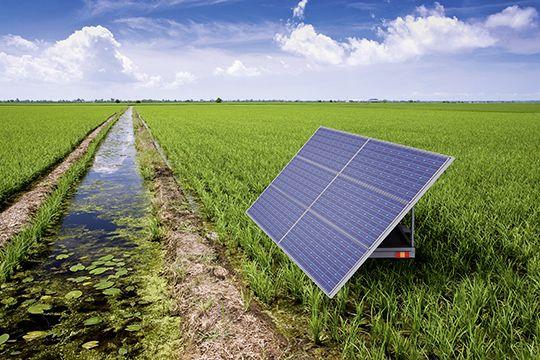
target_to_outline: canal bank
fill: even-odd
[[[132,121],[131,107],[120,117],[98,149],[93,164],[68,203],[63,220],[31,253],[11,279],[0,286],[0,358],[51,359],[63,358],[91,359],[116,358],[171,358],[172,349],[180,348],[179,317],[172,315],[166,282],[160,275],[163,265],[163,251],[159,242],[152,241],[151,223],[148,219],[150,205],[137,162]]]

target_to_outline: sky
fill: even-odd
[[[540,100],[540,1],[377,1],[309,0],[294,1],[224,0],[15,0],[3,0],[0,6],[0,99],[145,99],[212,99],[361,100],[373,98],[399,100]]]

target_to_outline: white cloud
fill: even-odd
[[[62,78],[62,73],[55,69],[49,66],[48,61],[28,55],[17,56],[8,54],[4,52],[0,52],[0,81],[23,80],[30,80],[57,81]]]
[[[181,87],[181,86],[193,83],[196,81],[196,76],[189,72],[182,71],[176,73],[175,76],[174,80],[169,83],[165,85],[165,87],[171,89],[175,89]]]
[[[444,16],[445,10],[443,6],[439,3],[435,2],[433,8],[428,8],[423,5],[418,6],[415,10],[421,17],[436,16]]]
[[[290,53],[303,56],[312,61],[335,65],[364,65],[401,62],[427,55],[438,54],[453,54],[497,46],[516,53],[531,53],[540,47],[533,42],[538,39],[538,34],[514,36],[510,39],[508,34],[493,30],[494,28],[507,27],[516,30],[536,27],[537,11],[532,8],[508,7],[501,12],[488,17],[485,22],[467,22],[454,17],[447,17],[443,5],[436,2],[434,8],[417,7],[415,13],[386,22],[376,30],[380,40],[351,37],[344,41],[337,41],[326,35],[317,32],[312,25],[302,23],[290,28],[288,34],[277,33],[275,39],[281,49]]]
[[[134,62],[120,51],[121,45],[107,28],[100,26],[88,26],[76,31],[67,38],[57,42],[37,54],[12,55],[5,52],[0,52],[0,80],[7,81],[25,80],[55,83],[85,82],[111,82],[115,81],[133,83],[144,87],[161,86],[164,82],[161,76],[149,75],[140,71]],[[29,50],[35,51],[38,47],[33,47],[15,36],[11,36],[12,46],[20,48],[22,43]],[[169,85],[178,86],[188,78],[181,72]]]
[[[135,79],[139,76],[133,63],[119,52],[120,45],[109,30],[101,26],[92,26],[76,31],[66,39],[59,41],[47,48],[39,54],[33,55],[25,54],[20,56],[16,56],[0,53],[0,72],[3,78],[14,79],[24,79],[51,82],[66,82],[83,80],[118,79],[124,80]]]
[[[218,67],[214,70],[214,75],[226,75],[236,77],[252,77],[261,75],[261,71],[256,67],[248,67],[244,65],[241,61],[237,59],[232,64],[232,65],[225,69]]]
[[[532,54],[540,52],[540,31],[538,31],[538,24],[537,20],[538,16],[536,9],[530,7],[524,8],[517,6],[510,6],[498,13],[489,16],[484,23],[484,27],[489,30],[492,35],[498,39],[497,45],[502,48],[512,53],[521,54]]]
[[[445,15],[443,7],[431,6],[408,15],[382,22],[374,37],[337,38],[309,24],[300,24],[297,18],[281,23],[262,23],[174,20],[146,17],[128,18],[133,12],[117,12],[114,37],[105,27],[98,31],[87,31],[56,43],[47,43],[29,38],[37,47],[24,49],[14,43],[7,45],[0,33],[0,98],[111,98],[135,99],[146,98],[207,99],[215,97],[269,99],[365,99],[373,97],[395,99],[538,99],[540,88],[533,79],[538,78],[540,71],[535,58],[513,56],[510,61],[505,61],[504,52],[540,53],[540,34],[534,18],[531,27],[521,30],[506,26],[487,27],[487,17],[466,20]],[[443,55],[471,51],[488,46],[493,49],[470,61],[463,57],[452,57]],[[372,28],[354,26],[355,31],[368,31]],[[279,46],[267,49],[273,38]],[[406,61],[422,57],[422,61]],[[371,66],[352,66],[365,63]]]
[[[516,30],[530,29],[536,26],[535,21],[538,16],[538,12],[532,7],[521,8],[516,5],[505,8],[505,9],[501,12],[488,16],[485,25],[488,28],[507,27]]]
[[[325,35],[316,32],[313,26],[309,24],[305,24],[301,23],[293,29],[289,35],[276,34],[275,39],[280,46],[282,50],[309,58],[321,63],[336,64],[342,63],[345,52],[343,45]]]
[[[346,46],[351,51],[346,63],[354,65],[384,62],[398,62],[428,54],[455,53],[481,48],[485,48],[493,45],[497,42],[485,29],[478,25],[466,23],[454,17],[445,16],[443,7],[437,3],[436,9],[428,10],[423,7],[418,8],[418,16],[410,15],[403,18],[399,17],[385,24],[385,28],[378,31],[383,40],[379,42],[371,40],[351,38]]]
[[[18,35],[7,34],[1,37],[0,42],[3,46],[8,48],[12,47],[18,50],[29,51],[34,51],[38,50],[38,46],[32,41],[26,39]]]
[[[304,17],[305,8],[308,2],[308,0],[301,0],[293,10],[293,17],[300,19],[303,19]]]

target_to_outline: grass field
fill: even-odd
[[[445,358],[533,358],[540,353],[540,212],[540,104],[264,104],[209,104],[205,105],[150,105],[137,107],[170,158],[176,173],[199,197],[204,215],[214,223],[222,241],[232,250],[239,250],[244,275],[256,296],[270,307],[284,303],[302,313],[301,321],[316,343],[338,349],[344,357]],[[414,261],[368,260],[333,300],[328,300],[278,248],[247,217],[244,212],[308,138],[321,125],[455,156],[455,162],[416,206],[417,226],[417,257]]]
[[[101,105],[1,105],[0,110],[0,205],[1,208],[10,196],[23,188],[66,155],[94,128],[104,121],[110,115],[119,110],[121,106]]]

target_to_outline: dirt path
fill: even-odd
[[[77,148],[73,151],[58,165],[47,175],[36,183],[30,190],[22,194],[15,202],[0,213],[0,248],[12,237],[18,233],[31,219],[50,193],[54,190],[59,179],[77,160],[83,156],[91,142],[108,123],[113,119],[115,115],[113,115],[93,131],[79,144]]]
[[[183,318],[182,332],[186,345],[179,355],[182,359],[275,359],[283,357],[287,347],[287,341],[278,334],[272,322],[259,312],[245,303],[240,289],[231,272],[219,261],[217,249],[203,236],[204,232],[201,221],[192,211],[186,198],[179,188],[170,170],[159,156],[148,131],[139,122],[136,114],[138,149],[141,153],[142,167],[146,167],[153,171],[153,205],[165,230],[163,241],[166,251],[167,274],[175,304],[175,309]]]

